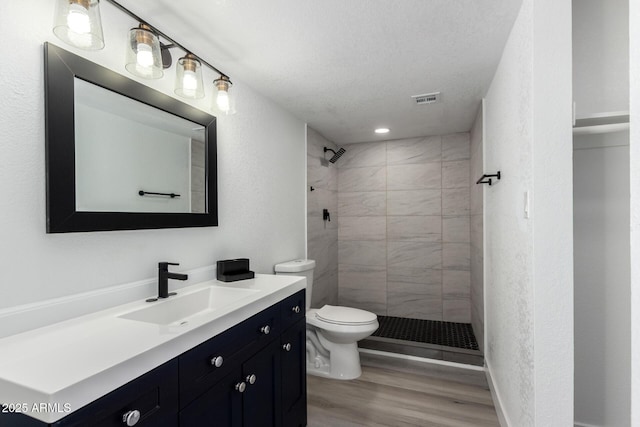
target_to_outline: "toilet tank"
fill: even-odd
[[[280,275],[301,276],[306,277],[307,281],[305,296],[306,301],[305,304],[307,311],[310,307],[313,283],[313,275],[316,261],[307,259],[298,259],[281,263],[275,265],[274,270],[276,275]]]

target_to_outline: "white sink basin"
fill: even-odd
[[[214,286],[186,294],[180,294],[154,302],[148,302],[149,306],[121,315],[117,317],[126,319],[161,325],[178,325],[187,324],[191,318],[204,315],[226,307],[230,304],[251,296],[260,291],[255,289],[220,287]]]

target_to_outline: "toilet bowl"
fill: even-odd
[[[303,276],[307,278],[306,298],[307,360],[307,373],[315,375],[345,380],[358,378],[361,374],[361,369],[357,342],[371,335],[379,326],[376,314],[367,311],[349,307],[326,305],[319,309],[310,309],[313,281],[313,271],[315,267],[315,260],[295,260],[275,265],[275,274]]]

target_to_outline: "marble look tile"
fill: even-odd
[[[444,299],[470,299],[470,279],[471,275],[469,271],[449,270],[442,270],[442,291]]]
[[[337,192],[319,188],[314,191],[308,193],[307,200],[307,230],[310,235],[318,233],[325,234],[327,230],[338,230],[338,221]],[[324,221],[322,212],[324,208],[328,209],[331,215],[331,221]]]
[[[386,240],[386,217],[338,217],[338,240]]]
[[[416,164],[422,164],[430,162],[437,162],[441,160],[441,136],[429,136],[431,137],[404,139],[387,142],[387,165]]]
[[[459,299],[454,300],[443,300],[443,321],[453,322],[470,323],[470,303],[468,299]]]
[[[386,142],[372,142],[370,143],[366,143],[348,144],[343,147],[346,151],[340,158],[336,165],[340,168],[347,168],[373,166],[384,166],[386,163]],[[327,153],[327,159],[329,159],[331,153]]]
[[[387,315],[391,316],[429,320],[442,320],[442,301],[438,298],[423,298],[415,295],[388,293]]]
[[[205,192],[206,187],[205,184],[205,169],[202,167],[193,166],[191,169],[191,192]]]
[[[442,215],[442,190],[411,190],[409,191],[391,191],[387,192],[387,215],[392,215],[396,216],[405,215]]]
[[[459,243],[466,243],[470,242],[470,220],[469,216],[461,216],[457,217],[442,217],[442,242]]]
[[[387,216],[387,240],[414,241],[422,241],[437,242],[441,241],[442,237],[441,216]]]
[[[397,282],[389,281],[387,280],[387,291],[389,294],[394,293],[399,294],[414,295],[422,297],[425,297],[442,299],[442,286],[439,280],[435,280],[425,283]],[[430,270],[436,274],[441,272],[438,270]],[[389,277],[388,273],[386,277]]]
[[[410,268],[402,267],[404,268],[387,267],[387,282],[390,283],[392,282],[397,284],[402,283],[416,284],[421,285],[441,287],[442,283],[442,270],[438,269],[420,268]]]
[[[337,264],[335,270],[328,271],[320,275],[314,275],[314,280],[312,296],[311,307],[318,308],[326,304],[337,305],[338,303],[338,277]]]
[[[442,243],[442,269],[459,270],[470,270],[470,243]]]
[[[462,188],[460,189],[442,189],[442,215],[451,216],[460,216],[469,215],[469,188]]]
[[[386,286],[386,271],[385,267],[366,266],[358,266],[339,264],[339,303],[342,305],[369,310],[382,315],[386,314],[387,297]]]
[[[442,185],[442,167],[440,162],[431,162],[433,163],[399,165],[391,166],[387,166],[387,190],[407,190],[430,189],[440,189]]]
[[[382,166],[376,167],[348,168],[347,169],[343,168],[338,169],[338,191],[343,192],[383,191],[386,191],[386,167]]]
[[[338,241],[338,254],[339,262],[343,264],[370,266],[386,266],[386,241],[382,240],[378,241]]]
[[[430,242],[407,242],[387,241],[387,266],[390,268],[400,268],[404,267],[409,268],[441,268],[442,264],[442,244]]]
[[[377,192],[342,192],[338,193],[338,216],[382,216],[386,215],[386,192],[382,191]]]
[[[191,142],[191,159],[192,166],[195,166],[203,168],[205,167],[205,146],[204,142],[192,139]]]
[[[469,188],[469,160],[460,160],[462,161],[442,162],[442,188]]]
[[[465,160],[470,158],[470,137],[469,133],[455,133],[457,134],[442,135],[442,160],[446,161]]]
[[[196,213],[205,213],[206,209],[206,203],[205,205],[206,196],[204,192],[192,191],[191,196],[191,212]]]
[[[312,186],[316,189],[338,190],[338,169],[333,165],[323,165],[321,162],[321,158],[309,155],[307,155],[307,182],[308,186]]]
[[[308,253],[307,257],[316,261],[316,266],[314,272],[315,276],[323,274],[331,270],[337,270],[338,260],[338,245],[337,234],[327,234],[318,236],[313,239],[308,239],[307,249]]]

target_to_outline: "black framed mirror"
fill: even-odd
[[[204,112],[49,43],[45,43],[45,106],[47,205],[47,233],[218,226],[216,118]]]

